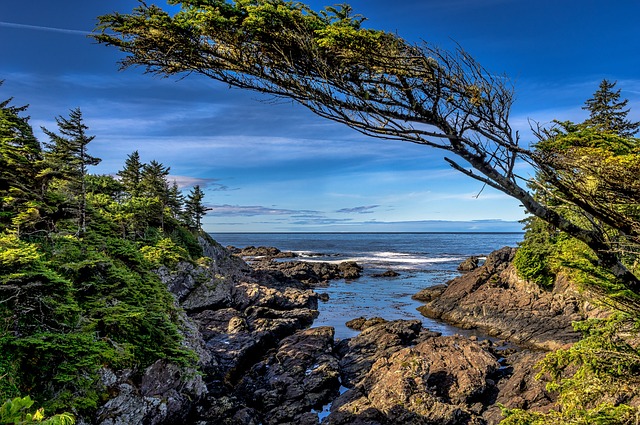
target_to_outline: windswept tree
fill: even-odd
[[[78,108],[71,110],[68,118],[60,116],[56,118],[59,134],[42,127],[43,132],[50,138],[50,142],[46,143],[47,150],[45,156],[46,162],[52,175],[58,178],[68,186],[70,195],[77,198],[78,220],[78,230],[81,235],[85,234],[87,217],[86,210],[87,205],[86,200],[86,178],[88,174],[88,167],[97,165],[102,159],[88,155],[87,146],[96,137],[87,135],[88,126],[84,123],[81,110]]]
[[[449,154],[445,159],[453,168],[518,200],[532,214],[586,243],[597,255],[601,263],[612,271],[631,290],[640,292],[640,281],[623,263],[619,255],[613,251],[602,228],[572,218],[538,200],[514,170],[518,160],[536,163],[533,153],[520,145],[518,135],[510,126],[509,117],[514,96],[512,86],[507,78],[488,71],[462,49],[449,52],[427,43],[411,44],[393,33],[363,28],[364,17],[352,14],[350,6],[344,5],[315,12],[302,3],[279,0],[172,0],[171,4],[181,5],[180,11],[171,14],[154,5],[143,3],[130,14],[116,13],[100,17],[95,37],[99,42],[115,46],[129,55],[122,61],[123,67],[140,65],[148,72],[161,75],[200,74],[230,85],[295,100],[320,116],[342,123],[366,135],[385,139],[406,141],[440,149]]]

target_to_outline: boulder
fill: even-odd
[[[326,423],[330,425],[355,424],[441,424],[445,425],[472,424],[484,424],[480,414],[494,398],[495,390],[493,376],[500,366],[492,355],[482,349],[478,344],[461,337],[426,338],[414,346],[400,349],[389,355],[381,356],[374,362],[358,384],[334,401]]]
[[[396,277],[400,275],[399,273],[393,270],[389,269],[382,273],[373,274],[372,276],[375,277]]]
[[[496,385],[498,392],[495,404],[490,407],[482,414],[488,424],[498,424],[503,418],[499,404],[509,408],[516,408],[525,409],[535,412],[546,413],[554,407],[556,397],[546,390],[547,379],[536,379],[538,371],[535,365],[543,359],[546,353],[541,351],[518,350],[513,353],[508,353],[501,359],[501,369],[503,373],[503,379],[498,380]]]
[[[154,425],[169,423],[183,423],[190,414],[196,403],[206,395],[207,389],[200,375],[194,369],[185,368],[163,360],[158,360],[146,369],[138,386],[133,379],[134,375],[130,369],[116,373],[106,369],[101,372],[103,382],[112,396],[96,413],[94,423],[101,425],[125,425],[139,423]]]
[[[378,324],[364,329],[357,337],[341,341],[338,347],[338,352],[341,357],[340,364],[343,386],[350,388],[361,380],[378,358],[388,356],[414,342],[420,334],[422,326],[421,322],[417,320],[397,320]]]
[[[366,317],[358,317],[360,318],[353,319],[347,322],[346,321],[346,326],[352,329],[360,331],[375,325],[382,323],[386,323],[388,321],[380,317],[376,317],[369,319],[364,318]]]
[[[333,342],[334,330],[330,327],[319,327],[300,331],[282,340],[275,351],[263,361],[256,363],[242,379],[238,387],[238,393],[246,399],[248,406],[263,413],[264,424],[307,423],[317,423],[318,418],[317,414],[308,415],[314,409],[321,409],[322,405],[329,403],[337,394],[340,384],[338,359],[333,353]]]
[[[463,261],[457,268],[458,271],[465,272],[469,272],[475,270],[479,265],[479,257],[477,256],[471,256]]]
[[[419,301],[426,302],[430,301],[438,297],[446,290],[447,286],[446,284],[439,284],[423,289],[417,293],[412,296],[412,299]]]
[[[351,261],[341,262],[338,266],[342,278],[347,279],[356,279],[360,277],[362,271],[362,267],[355,262]]]

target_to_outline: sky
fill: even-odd
[[[13,98],[13,105],[29,104],[28,115],[40,141],[48,141],[40,127],[56,130],[55,118],[79,107],[94,139],[89,146],[90,153],[103,159],[91,172],[98,174],[114,174],[121,168],[128,155],[137,149],[143,162],[158,161],[171,168],[170,180],[177,181],[186,194],[197,183],[204,189],[206,205],[211,208],[202,224],[208,232],[341,232],[520,231],[526,213],[516,200],[456,172],[443,161],[443,152],[416,145],[369,138],[341,125],[317,117],[300,105],[237,89],[198,76],[163,78],[144,74],[138,67],[119,71],[118,60],[124,56],[117,49],[96,44],[89,36],[99,15],[115,11],[129,13],[138,3],[134,0],[23,0],[4,4],[0,11],[0,99]],[[512,127],[520,132],[523,142],[533,141],[529,122],[549,124],[553,119],[583,121],[588,113],[581,108],[604,78],[615,81],[632,108],[628,118],[640,121],[640,32],[636,31],[640,8],[639,0],[419,0],[352,0],[353,11],[368,17],[365,26],[395,32],[411,42],[427,41],[449,50],[459,44],[492,73],[509,75],[515,87],[516,99],[511,112]],[[333,3],[314,0],[307,3],[316,10]],[[164,0],[146,0],[164,7]]]

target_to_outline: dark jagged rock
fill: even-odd
[[[339,263],[338,268],[340,270],[341,274],[344,279],[356,279],[360,277],[362,271],[362,267],[355,262],[351,261],[346,261],[348,262],[343,262]]]
[[[249,246],[240,249],[236,248],[233,248],[233,253],[244,258],[249,257],[255,258],[255,257],[278,258],[293,258],[297,257],[297,254],[290,252],[284,252],[275,247],[266,247],[262,246],[258,247]]]
[[[446,289],[448,285],[442,284],[436,285],[423,289],[417,293],[412,296],[411,298],[418,301],[427,302],[432,300],[440,296]]]
[[[363,268],[354,262],[345,262],[337,264],[322,262],[292,261],[273,261],[267,260],[253,263],[253,266],[257,271],[268,272],[277,280],[282,283],[286,283],[291,280],[302,282],[308,285],[313,285],[322,284],[335,279],[354,279],[360,277]]]
[[[399,273],[393,270],[389,269],[382,273],[374,274],[373,273],[372,277],[396,277],[400,275]]]
[[[181,367],[169,362],[159,360],[144,371],[139,384],[135,383],[133,371],[129,370],[122,371],[117,374],[105,369],[102,373],[102,382],[113,396],[97,410],[95,422],[100,425],[123,425],[139,423],[154,425],[168,423],[181,423],[189,416],[194,405],[208,392],[200,375],[194,370]]]
[[[465,272],[469,272],[474,270],[479,266],[479,262],[480,258],[476,256],[472,256],[461,262],[457,268],[458,271]]]
[[[263,413],[263,424],[308,423],[317,423],[317,414],[309,415],[312,409],[319,409],[337,395],[340,383],[338,361],[333,352],[333,327],[320,327],[301,331],[282,340],[275,352],[264,360],[254,365],[242,380],[237,391],[247,400],[250,407]]]
[[[346,321],[346,326],[352,329],[361,331],[367,328],[378,324],[388,322],[385,319],[378,317],[367,319],[364,317],[358,317],[360,318],[353,319],[347,322]]]

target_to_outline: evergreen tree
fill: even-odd
[[[126,191],[133,197],[140,196],[143,165],[140,160],[140,156],[137,150],[130,154],[127,158],[123,169],[117,172]]]
[[[600,84],[599,89],[594,93],[593,98],[587,100],[582,109],[590,111],[590,117],[584,122],[589,126],[596,127],[601,130],[613,132],[623,137],[631,137],[637,133],[640,126],[640,122],[632,122],[626,119],[630,109],[624,109],[628,103],[628,99],[620,101],[620,89],[613,91],[616,84],[605,79]]]
[[[184,203],[184,197],[180,191],[177,183],[175,180],[169,189],[168,196],[168,206],[174,219],[175,218],[179,217],[182,212],[183,207]]]
[[[32,128],[28,122],[29,118],[20,115],[27,108],[10,106],[11,99],[0,102],[0,231],[3,227],[13,224],[20,231],[20,225],[30,221],[29,217],[37,220],[40,215],[36,206],[41,205],[43,200],[43,179],[41,175],[42,153],[40,144],[33,134]]]
[[[202,202],[204,197],[204,193],[201,189],[199,185],[195,185],[187,197],[185,204],[185,216],[188,226],[200,231],[201,225],[201,220],[209,209]]]
[[[162,163],[152,160],[149,164],[145,164],[142,168],[140,185],[141,187],[141,194],[150,197],[158,197],[163,200],[167,200],[169,188],[168,187],[167,176],[169,175],[170,167],[165,167]]]
[[[79,232],[82,236],[86,231],[86,177],[88,173],[88,166],[97,165],[102,159],[87,154],[87,145],[96,137],[85,134],[88,127],[84,124],[80,108],[70,110],[69,119],[61,116],[56,118],[59,135],[43,127],[44,133],[50,137],[50,143],[46,144],[48,150],[45,156],[48,164],[60,179],[67,182],[72,195],[80,198],[77,202],[79,221]]]
[[[164,231],[164,210],[169,204],[169,193],[170,191],[167,176],[169,175],[170,167],[165,167],[162,163],[152,160],[149,164],[145,164],[142,169],[141,180],[141,195],[154,200],[157,202],[157,206],[151,214]]]

